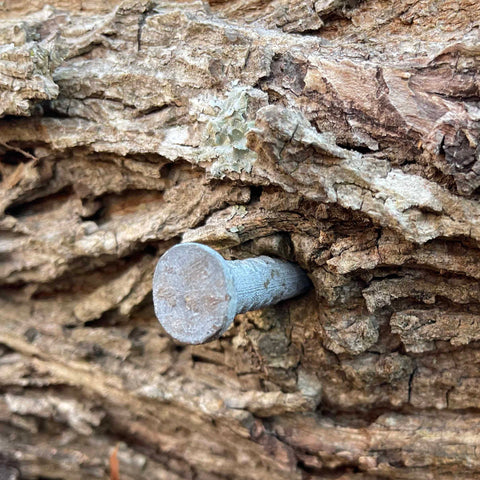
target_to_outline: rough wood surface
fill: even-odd
[[[480,46],[480,4],[477,0],[155,1],[32,0],[0,1],[0,479],[108,479],[109,459],[116,446],[120,479],[346,479],[480,479]],[[163,334],[154,316],[150,294],[153,269],[158,256],[180,240],[206,243],[232,259],[267,254],[295,261],[308,271],[316,288],[302,298],[239,316],[225,337],[204,346],[177,346]]]

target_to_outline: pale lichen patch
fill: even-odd
[[[255,126],[255,112],[257,107],[265,105],[268,96],[259,90],[242,86],[235,86],[225,100],[212,100],[212,107],[217,112],[215,117],[209,120],[205,128],[204,139],[205,148],[201,156],[201,160],[214,159],[209,170],[212,175],[219,178],[223,178],[226,172],[251,172],[253,164],[258,155],[247,147],[246,133]]]

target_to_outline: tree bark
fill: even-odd
[[[479,2],[475,0],[340,0],[128,1],[56,0],[6,0],[0,8],[0,441],[0,479],[116,479],[116,457],[120,479],[344,479],[480,479],[480,91]],[[152,272],[160,255],[179,241],[196,241],[212,246],[229,259],[268,254],[296,262],[309,273],[315,287],[308,294],[263,310],[239,315],[223,338],[201,346],[178,346],[163,333],[155,317],[151,297]]]

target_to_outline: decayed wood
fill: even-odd
[[[476,0],[258,1],[77,1],[5,1],[0,9],[0,478],[108,478],[110,458],[116,447],[121,479],[445,479],[480,479],[479,389],[480,341],[480,155],[479,4]],[[266,254],[295,261],[308,272],[316,288],[303,297],[239,316],[225,336],[207,345],[183,347],[175,344],[162,333],[153,313],[150,288],[154,265],[161,254],[181,240],[209,244],[230,259]]]

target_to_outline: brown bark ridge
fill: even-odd
[[[480,479],[480,46],[480,3],[476,0],[317,0],[150,1],[8,0],[0,2],[0,156],[0,478],[17,479],[177,479],[349,479]],[[209,244],[231,260],[264,253],[294,261],[307,270],[316,288],[306,295],[257,312],[239,315],[226,335],[212,343],[194,347],[176,345],[164,335],[155,318],[151,298],[151,278],[155,262],[166,249],[183,240]]]

